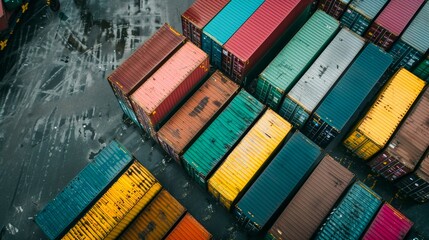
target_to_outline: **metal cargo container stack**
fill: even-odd
[[[173,197],[163,188],[158,194],[142,211],[121,235],[119,239],[127,240],[142,239],[163,239],[166,235],[186,212],[186,209]]]
[[[365,160],[367,160],[383,148],[405,115],[424,87],[426,83],[405,69],[400,69],[386,84],[379,94],[373,105],[367,113],[359,122],[344,141],[344,145],[357,156]]]
[[[62,239],[116,239],[126,227],[134,218],[152,199],[161,189],[162,187],[149,171],[136,160],[131,165],[89,210],[67,233]]]
[[[274,239],[310,239],[334,206],[335,204],[354,178],[354,174],[340,164],[328,155],[326,155],[293,198],[268,232],[267,238]]]
[[[426,81],[427,82],[429,82],[429,59],[425,59],[414,69],[413,73],[420,78]]]
[[[381,204],[381,197],[374,192],[360,181],[357,181],[351,188],[338,205],[331,213],[324,224],[322,226],[315,239],[358,239],[362,234],[378,210]]]
[[[350,2],[350,0],[319,0],[318,7],[320,9],[324,11],[335,18],[338,19],[342,16],[347,7]]]
[[[200,185],[206,189],[208,179],[217,167],[236,144],[253,124],[265,107],[256,99],[244,90],[241,90],[220,114],[195,141],[182,156],[182,163],[187,173]]]
[[[182,27],[183,35],[186,37],[198,47],[201,48],[202,29],[225,7],[231,0],[215,0],[217,1],[209,0],[196,0],[181,16]]]
[[[181,35],[168,24],[164,24],[159,30],[140,47],[114,71],[106,78],[112,88],[122,110],[135,124],[141,128],[141,126],[136,116],[132,106],[130,97],[138,87],[139,87],[165,62],[176,50],[182,46],[185,41],[185,37]]]
[[[212,238],[212,236],[193,216],[188,213],[187,213],[169,234],[165,239],[168,240],[182,240],[186,239],[193,240],[207,240]]]
[[[393,181],[413,171],[429,146],[429,88],[427,88],[423,94],[410,111],[410,113],[387,144],[387,147],[382,150],[369,164],[373,171],[378,173],[390,181]]]
[[[257,82],[254,96],[261,102],[266,104],[274,110],[277,110],[285,93],[291,89],[295,83],[304,73],[324,48],[331,40],[335,34],[339,26],[339,22],[324,12],[318,9],[299,31],[265,69],[259,76]]]
[[[415,172],[401,179],[396,186],[398,187],[401,193],[413,199],[418,202],[425,202],[429,200],[429,154],[428,154]]]
[[[304,134],[321,147],[326,148],[341,132],[346,131],[345,126],[359,111],[366,99],[388,68],[392,62],[392,57],[374,44],[370,43],[362,51],[322,102],[317,108],[314,113],[306,124],[303,130]]]
[[[63,190],[36,215],[35,221],[49,239],[54,239],[59,238],[80,215],[84,213],[111,182],[114,179],[120,174],[127,165],[131,163],[132,159],[131,153],[116,141],[113,141],[96,155],[94,160],[85,167],[76,177],[71,180]]]
[[[365,38],[386,50],[388,50],[393,44],[404,30],[408,24],[425,0],[415,0],[411,1],[399,0],[391,0],[381,12],[379,15],[371,25],[367,32],[365,34]]]
[[[292,0],[288,1],[278,0],[266,0],[255,12],[237,31],[224,45],[222,53],[222,69],[226,74],[230,76],[232,80],[240,84],[245,85],[247,76],[251,70],[259,64],[264,64],[265,59],[271,48],[278,44],[282,44],[282,36],[291,37],[286,35],[295,33],[308,18],[310,8],[311,0]]]
[[[174,111],[192,90],[196,88],[209,71],[209,61],[207,55],[193,44],[188,41],[169,59],[141,86],[131,95],[132,104],[138,119],[144,130],[156,140],[156,133],[168,116],[172,114]]]
[[[286,121],[269,108],[244,137],[227,157],[223,163],[208,181],[208,189],[211,195],[229,210],[233,205],[244,193],[261,171],[263,171],[265,165],[269,163],[270,158],[283,141],[286,136],[292,128],[291,124]]]
[[[234,207],[233,212],[239,223],[243,225],[246,230],[253,232],[259,232],[288,199],[290,199],[312,169],[318,162],[321,149],[302,134],[297,131],[286,143],[272,161],[246,192],[238,203]]]
[[[364,34],[373,20],[388,1],[389,0],[353,0],[350,4],[347,9],[342,16],[341,21],[342,25],[346,26],[354,32],[361,36]]]
[[[219,71],[216,71],[188,100],[164,125],[157,133],[158,141],[165,151],[170,154],[171,157],[180,163],[180,157],[195,137],[207,126],[214,116],[221,112],[224,107],[235,95],[239,91],[239,86],[233,82]]]
[[[404,239],[408,232],[411,228],[413,224],[409,219],[396,209],[389,204],[388,203],[384,203],[366,232],[362,239],[364,240],[383,239],[398,239],[396,240]]]
[[[265,0],[254,0],[250,1],[246,0],[232,0],[203,28],[202,41],[202,48],[209,56],[210,62],[215,68],[220,69],[222,68],[222,47],[231,37],[256,10]]]
[[[286,96],[279,111],[280,115],[290,122],[299,129],[305,124],[309,116],[332,86],[352,61],[364,45],[365,43],[363,39],[347,29],[343,28],[336,36],[290,91]]]

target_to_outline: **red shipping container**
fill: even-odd
[[[211,239],[212,235],[191,215],[187,213],[170,233],[166,238],[166,240],[185,240],[189,239],[190,240],[204,240]]]
[[[410,1],[404,0],[391,0],[376,19],[365,34],[365,38],[369,40],[375,44],[385,49],[385,50],[389,49],[399,36],[404,30],[410,21],[424,2],[424,0],[414,0]]]
[[[297,19],[312,2],[312,0],[292,0],[288,1],[280,0],[266,0],[226,43],[223,47],[222,64],[223,71],[229,75],[233,81],[242,84],[246,75],[249,71],[268,51],[283,34]]]
[[[197,0],[181,15],[183,35],[189,39],[197,46],[201,48],[201,36],[202,30],[225,6],[231,0]]]
[[[411,228],[413,224],[410,220],[397,210],[387,203],[385,203],[381,208],[374,219],[369,228],[363,237],[364,240],[368,240],[387,239],[392,240],[399,239],[397,240],[403,239]]]
[[[200,82],[208,73],[209,67],[208,55],[189,41],[169,59],[140,87],[131,95],[132,104],[140,123],[148,134],[149,132],[153,138],[156,139],[155,133],[161,126],[162,122]]]
[[[348,5],[351,1],[349,0],[320,0],[318,6],[318,8],[322,10],[337,19],[338,19],[342,16]]]

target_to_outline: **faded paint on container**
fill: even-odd
[[[421,163],[418,169],[413,173],[401,179],[396,186],[398,187],[401,193],[413,199],[418,202],[425,202],[429,200],[429,153]]]
[[[284,210],[268,232],[268,236],[273,239],[311,239],[311,238],[340,197],[352,181],[355,175],[327,154],[319,164]]]
[[[208,181],[208,189],[211,194],[216,199],[229,210],[233,205],[247,189],[253,181],[268,163],[271,155],[279,146],[292,128],[290,124],[269,108],[255,124],[228,156],[219,168]]]
[[[187,213],[170,233],[166,238],[166,240],[182,240],[187,239],[198,240],[202,240],[211,239],[212,235],[192,216],[188,213]]]
[[[320,0],[318,6],[318,8],[324,11],[335,18],[338,19],[342,16],[347,7],[350,2],[350,0]]]
[[[290,90],[295,83],[304,73],[323,49],[330,41],[338,29],[339,22],[324,12],[318,9],[307,22],[258,77],[257,85],[255,91],[255,97],[276,111],[280,103],[284,94]]]
[[[208,127],[189,148],[184,154],[182,158],[182,163],[187,173],[203,188],[207,187],[206,182],[213,172],[242,137],[256,120],[265,107],[256,99],[244,90],[241,90],[213,122]]]
[[[120,173],[132,160],[132,155],[126,148],[116,141],[113,141],[103,149],[96,155],[94,160],[87,165],[76,177],[72,179],[62,191],[37,214],[35,221],[49,239],[54,239],[60,237],[73,221],[90,206],[113,179],[117,177]]]
[[[286,96],[280,110],[280,115],[290,122],[299,129],[303,126],[312,112],[337,80],[359,52],[365,43],[363,39],[347,29],[343,28],[310,67]]]
[[[233,82],[219,71],[216,71],[194,94],[165,124],[159,131],[157,135],[160,144],[166,152],[170,154],[171,157],[180,163],[180,157],[194,138],[196,137],[218,112],[220,112],[223,108],[236,93],[239,89],[239,86]]]
[[[413,72],[415,75],[424,80],[427,82],[429,82],[429,59],[425,59],[417,66]]]
[[[62,239],[116,239],[126,227],[134,218],[152,199],[161,189],[162,187],[149,171],[141,165],[138,161],[135,161],[126,171],[88,211],[67,233]]]
[[[344,142],[345,146],[356,155],[362,159],[366,160],[375,154],[382,148],[383,148],[405,115],[424,87],[426,83],[405,69],[400,69],[386,84],[379,94],[375,102],[367,113],[354,128]]]
[[[256,180],[254,183],[235,206],[233,212],[239,223],[244,226],[246,230],[253,232],[259,232],[288,199],[294,194],[314,166],[318,164],[319,156],[322,150],[302,134],[297,131],[286,143],[268,166]]]
[[[142,239],[150,240],[151,239],[155,240],[164,238],[170,229],[172,229],[176,222],[185,214],[186,210],[179,202],[164,189],[159,192],[158,194],[142,211],[130,225],[122,234],[119,239],[127,240]]]

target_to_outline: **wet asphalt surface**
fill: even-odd
[[[175,197],[218,239],[247,239],[246,233],[236,225],[233,218],[203,190],[193,183],[177,163],[173,161],[152,141],[133,126],[123,121],[121,111],[111,89],[107,84],[106,77],[162,24],[167,22],[180,31],[180,14],[194,1],[190,0],[175,0],[95,1],[75,0],[62,2],[60,13],[53,13],[47,8],[33,10],[27,22],[18,29],[11,45],[0,57],[0,232],[0,239],[46,239],[33,220],[35,215],[84,167],[91,161],[96,153],[113,139],[119,140],[156,176],[164,187]],[[361,180],[414,221],[414,229],[429,239],[429,204],[418,204],[397,195],[397,189],[382,179],[371,174],[367,166],[346,154],[343,147],[339,146],[331,153],[335,158],[354,172]]]

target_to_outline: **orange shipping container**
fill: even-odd
[[[170,233],[166,238],[166,240],[200,240],[211,239],[212,235],[193,217],[188,213],[187,213]]]

